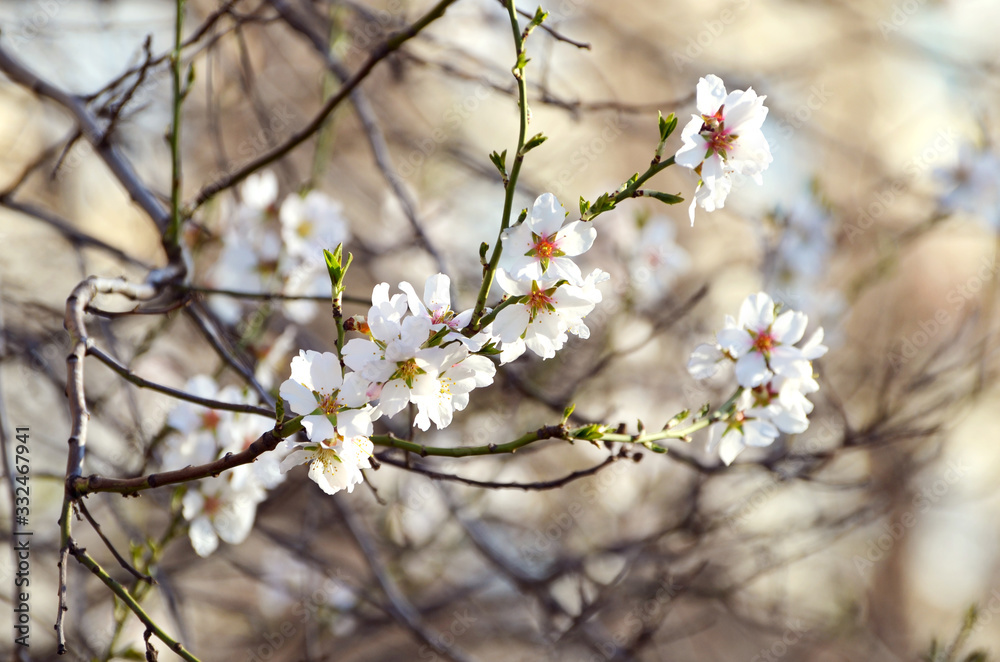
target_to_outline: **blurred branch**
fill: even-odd
[[[129,194],[132,200],[142,208],[154,223],[162,236],[167,230],[170,220],[168,210],[141,180],[126,157],[122,154],[116,145],[105,140],[105,131],[82,98],[70,94],[37,76],[0,45],[0,69],[14,82],[27,88],[39,96],[50,99],[69,111],[85,136],[99,155]]]
[[[326,118],[372,71],[376,65],[386,58],[430,24],[442,16],[450,5],[457,0],[440,0],[428,13],[407,28],[391,36],[374,50],[366,61],[323,106],[313,119],[307,125],[287,139],[283,144],[248,163],[235,172],[227,175],[204,187],[195,198],[186,215],[190,215],[196,209],[220,192],[241,182],[249,175],[283,157],[304,142],[321,129]]]
[[[365,560],[389,601],[385,608],[396,621],[412,632],[417,638],[439,654],[453,662],[470,662],[472,659],[454,645],[445,645],[440,634],[432,632],[422,621],[420,614],[405,597],[379,560],[379,555],[374,543],[358,517],[349,506],[341,500],[334,499],[333,503],[361,550]]]
[[[350,94],[351,101],[364,129],[377,166],[391,189],[413,229],[418,243],[431,255],[441,273],[449,273],[443,256],[430,240],[424,228],[424,223],[418,214],[416,201],[406,188],[405,184],[393,165],[390,151],[372,108],[361,88],[354,88]],[[270,0],[271,5],[279,12],[289,26],[304,36],[323,59],[328,70],[344,85],[350,80],[349,72],[334,56],[328,43],[282,0]]]
[[[506,482],[482,481],[466,478],[456,475],[435,471],[419,464],[409,463],[396,459],[384,453],[376,455],[381,462],[412,472],[420,474],[432,479],[456,482],[475,487],[487,489],[520,489],[526,491],[542,491],[560,488],[578,479],[594,475],[622,458],[638,461],[638,457],[628,457],[620,454],[610,456],[598,464],[587,469],[572,472],[560,478],[547,481],[525,482]]]

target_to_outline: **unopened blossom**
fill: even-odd
[[[571,258],[580,255],[590,249],[596,237],[596,231],[591,222],[574,221],[564,225],[566,211],[552,193],[545,193],[536,199],[528,217],[521,223],[505,231],[502,236],[503,246],[499,267],[513,280],[533,281],[565,279],[577,285],[582,278],[581,271]]]
[[[263,500],[265,493],[259,486],[250,483],[238,490],[230,481],[230,476],[222,475],[204,479],[187,490],[182,501],[182,514],[189,523],[189,535],[192,546],[199,556],[207,557],[217,549],[220,539],[230,544],[240,544],[247,538],[252,528],[258,503]]]
[[[689,213],[693,225],[696,205],[710,211],[723,207],[730,188],[733,173],[753,178],[758,184],[762,183],[761,172],[768,167],[772,159],[769,146],[761,130],[768,109],[763,106],[764,96],[758,96],[751,87],[745,91],[737,90],[727,94],[724,82],[714,74],[700,79],[697,88],[696,104],[698,112],[682,130],[682,146],[675,156],[675,163],[693,169],[700,177]]]

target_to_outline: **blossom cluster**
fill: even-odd
[[[387,282],[374,286],[368,312],[337,323],[360,336],[338,343],[337,353],[302,350],[291,361],[290,374],[277,391],[300,423],[306,439],[287,438],[277,453],[264,455],[253,464],[187,489],[182,512],[190,522],[192,544],[200,555],[211,554],[220,539],[234,544],[247,537],[257,505],[288,469],[306,462],[309,476],[324,492],[352,491],[372,464],[374,422],[407,411],[417,429],[444,428],[469,404],[471,391],[493,383],[497,365],[512,362],[529,351],[545,360],[556,355],[573,335],[585,339],[591,334],[585,320],[603,298],[599,285],[610,278],[601,268],[585,273],[575,260],[591,249],[597,236],[592,213],[572,221],[553,193],[544,193],[500,236],[499,260],[486,266],[503,296],[493,309],[485,307],[486,282],[476,309],[452,309],[452,284],[447,274],[437,273],[425,281],[422,292],[406,281],[394,293]],[[687,368],[698,379],[712,376],[720,363],[734,363],[738,389],[713,426],[710,445],[728,465],[746,446],[769,446],[779,434],[804,432],[813,406],[806,397],[818,389],[810,362],[826,353],[821,328],[800,346],[808,321],[805,313],[781,310],[766,293],[758,293],[744,301],[737,321],[729,316],[715,343],[698,346]],[[279,206],[277,180],[267,172],[247,179],[213,276],[216,288],[306,294],[328,294],[332,277],[335,296],[344,290],[340,248],[320,261],[321,250],[342,244],[349,235],[338,204],[319,192],[287,196]],[[722,207],[736,175],[759,179],[772,158],[761,128],[768,109],[752,89],[727,93],[721,79],[708,75],[697,84],[697,114],[684,129],[674,161],[697,172],[699,180],[690,212],[692,223],[696,205],[710,211]],[[272,424],[256,416],[214,412],[185,403],[170,413],[170,427],[186,436],[172,438],[163,459],[168,467],[209,461],[226,452],[242,450]],[[644,225],[629,276],[653,303],[691,263],[686,253],[675,244],[672,224],[659,221]],[[247,394],[219,388],[210,378],[196,378],[187,387],[192,393],[229,402],[253,402]],[[284,302],[286,316],[302,323],[313,317],[312,303]],[[240,310],[215,301],[218,313],[231,322],[238,318]],[[291,339],[284,334],[271,353],[279,357]],[[661,148],[673,126],[661,118]],[[602,210],[613,208],[605,195]]]
[[[248,177],[240,189],[242,201],[227,218],[228,225],[222,234],[223,244],[221,253],[208,278],[209,284],[218,289],[251,293],[274,292],[289,296],[320,296],[329,294],[329,282],[321,250],[348,241],[350,234],[340,204],[322,192],[314,190],[302,195],[293,193],[278,201],[278,180],[272,171],[265,171]],[[309,323],[315,316],[317,308],[314,302],[306,300],[284,300],[282,310],[290,320],[300,324]],[[225,322],[236,323],[243,313],[239,302],[224,296],[212,296],[209,300],[210,306]]]
[[[762,183],[762,173],[772,161],[770,149],[761,129],[768,110],[763,104],[766,97],[757,95],[752,88],[727,93],[724,83],[715,74],[700,78],[696,92],[696,105],[698,112],[682,130],[682,146],[675,156],[676,164],[693,169],[700,177],[689,211],[690,220],[693,226],[696,205],[710,212],[723,207],[733,185],[733,175],[749,176],[758,184]]]
[[[570,333],[584,339],[589,337],[589,329],[583,320],[603,298],[597,284],[609,279],[607,272],[597,269],[584,276],[579,266],[571,259],[589,251],[596,237],[596,231],[591,222],[575,221],[563,224],[568,214],[552,193],[545,193],[537,199],[526,219],[503,233],[503,251],[496,277],[497,282],[514,303],[499,311],[492,326],[492,337],[499,342],[501,363],[512,361],[529,349],[542,358],[550,358],[563,347]]]
[[[220,540],[237,545],[248,537],[254,521],[257,507],[266,497],[266,491],[279,485],[284,480],[278,454],[264,453],[252,464],[239,466],[224,474],[202,480],[187,488],[182,499],[182,515],[190,522],[189,535],[193,547],[200,556],[207,557],[217,549]],[[183,400],[168,413],[167,423],[172,433],[166,438],[161,463],[166,470],[180,469],[186,466],[205,464],[225,455],[244,451],[265,432],[273,427],[273,420],[258,415],[211,409]],[[185,387],[186,392],[199,397],[234,404],[258,404],[254,396],[231,386],[220,388],[211,377],[200,375],[189,380]]]
[[[554,356],[571,334],[586,338],[590,332],[583,320],[602,298],[596,285],[609,277],[599,269],[585,276],[572,258],[589,250],[596,235],[592,225],[577,221],[565,224],[566,212],[552,194],[544,194],[536,200],[529,215],[502,235],[504,254],[495,277],[506,296],[496,310],[486,314],[493,318],[476,331],[472,327],[474,309],[455,311],[452,307],[449,276],[439,273],[427,279],[421,296],[410,282],[399,283],[399,292],[391,293],[387,282],[375,286],[368,315],[351,319],[351,327],[364,335],[347,341],[342,352],[344,371],[336,354],[302,351],[292,362],[292,374],[279,390],[295,414],[302,415],[308,443],[287,440],[283,469],[308,461],[310,477],[330,495],[342,489],[352,490],[362,479],[361,469],[368,468],[373,447],[370,438],[374,422],[383,416],[392,417],[411,405],[414,411],[413,424],[421,430],[450,426],[455,412],[466,408],[471,391],[492,384],[497,369],[489,355],[498,353],[501,364],[514,360],[528,349],[544,359]]]
[[[778,437],[779,433],[796,434],[806,431],[809,424],[808,415],[814,407],[806,396],[820,389],[813,375],[812,361],[826,354],[828,348],[823,345],[823,330],[819,327],[801,346],[795,346],[803,339],[808,322],[807,314],[790,310],[782,312],[769,295],[762,292],[750,296],[742,303],[737,320],[726,315],[724,328],[717,333],[716,342],[702,344],[694,349],[687,368],[695,378],[704,379],[715,374],[720,363],[733,362],[738,389],[731,409],[723,420],[712,425],[708,452],[718,451],[725,464],[730,464],[745,447],[767,447]]]

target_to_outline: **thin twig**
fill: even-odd
[[[198,658],[185,649],[183,645],[168,635],[155,623],[124,586],[115,580],[82,548],[78,547],[71,538],[68,542],[68,549],[79,562],[87,568],[105,584],[137,617],[154,634],[171,650],[176,654],[189,662],[200,662]]]
[[[377,166],[390,187],[412,227],[418,243],[431,255],[441,273],[448,273],[444,257],[431,241],[424,229],[424,224],[418,213],[416,203],[393,164],[389,148],[372,108],[361,88],[356,88],[350,94],[350,98],[367,137]],[[326,66],[343,85],[351,78],[347,70],[334,56],[326,41],[282,0],[270,0],[271,4],[282,16],[288,25],[304,36],[309,41],[324,60]]]
[[[526,491],[542,491],[560,488],[576,480],[593,475],[622,458],[616,455],[608,457],[600,463],[587,469],[572,472],[560,478],[547,481],[527,482],[505,482],[481,481],[451,474],[435,471],[421,465],[405,462],[382,453],[377,456],[381,462],[438,480],[445,480],[486,489],[518,489]]]
[[[99,523],[92,517],[83,500],[78,500],[75,505],[92,526],[98,535],[121,566],[140,581],[144,581],[150,584],[158,583],[151,577],[140,572],[125,560],[110,541],[104,534]]]
[[[166,394],[174,398],[190,402],[213,409],[260,415],[273,419],[276,413],[272,410],[254,405],[238,403],[231,403],[202,397],[147,380],[134,374],[112,357],[92,344],[87,353],[98,359],[129,382],[141,388],[146,388]]]
[[[78,125],[95,150],[130,195],[131,199],[142,208],[153,221],[162,235],[168,227],[170,218],[167,209],[143,182],[133,168],[131,163],[114,144],[105,142],[103,127],[81,98],[69,93],[41,78],[25,66],[0,45],[0,69],[13,81],[29,89],[39,96],[48,98],[67,109],[74,117]]]
[[[466,662],[472,659],[454,645],[445,645],[440,635],[430,630],[423,622],[420,614],[401,592],[385,567],[379,560],[379,555],[374,543],[356,514],[343,500],[333,499],[335,506],[361,550],[365,560],[388,599],[386,610],[395,620],[408,629],[421,641],[440,655],[454,662]]]
[[[286,155],[314,135],[322,126],[328,115],[370,74],[374,67],[433,22],[443,16],[448,7],[458,0],[440,0],[428,13],[407,28],[393,35],[375,49],[363,65],[323,106],[313,119],[304,127],[276,148],[246,164],[235,172],[228,174],[206,186],[201,190],[189,208],[189,214],[220,192],[242,182],[245,178]]]

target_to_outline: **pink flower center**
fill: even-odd
[[[319,407],[325,414],[335,414],[339,411],[340,407],[339,403],[336,402],[336,393],[331,394],[320,394]]]
[[[221,509],[221,499],[216,496],[206,496],[204,502],[203,510],[206,515],[213,516]]]
[[[528,295],[529,297],[525,303],[533,312],[537,312],[551,308],[554,303],[554,299],[544,290],[539,289],[537,285],[533,285],[532,292]]]
[[[453,314],[449,307],[445,306],[431,312],[431,320],[432,324],[436,324],[443,323],[448,324],[449,320],[453,317]]]
[[[201,415],[203,429],[204,428],[213,431],[216,429],[220,421],[220,415],[216,412],[211,410]]]
[[[718,109],[714,115],[702,115],[704,122],[699,134],[706,140],[709,150],[720,155],[725,156],[732,148],[733,142],[739,137],[725,128],[725,119],[723,113],[724,105]]]
[[[753,347],[757,351],[763,354],[767,354],[771,352],[777,343],[768,331],[764,331],[755,338]]]
[[[558,249],[557,243],[554,241],[555,235],[550,236],[541,236],[533,247],[534,254],[540,259],[550,259],[555,256]]]

